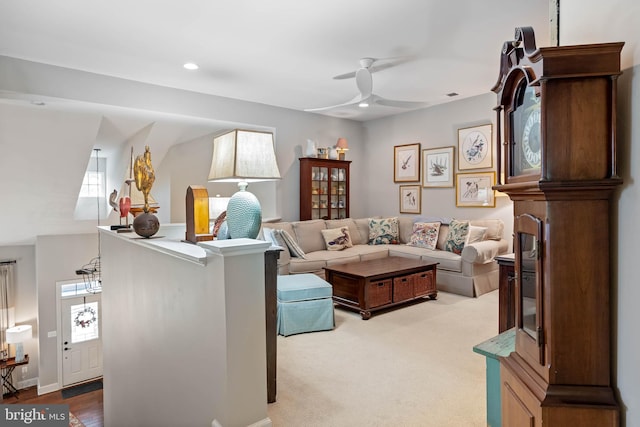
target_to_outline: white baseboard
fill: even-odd
[[[249,427],[272,427],[272,422],[269,417],[267,417],[259,421],[248,426]],[[212,422],[212,427],[223,427],[218,421],[214,419]]]
[[[38,378],[36,377],[37,378],[32,378],[21,381],[16,382],[16,388],[19,390],[34,386],[38,384]]]
[[[43,386],[38,385],[38,395],[41,395],[53,392],[60,390],[60,386],[58,382]]]
[[[249,427],[270,427],[272,426],[272,422],[269,417],[267,417],[257,422],[250,425]]]

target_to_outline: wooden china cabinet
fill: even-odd
[[[349,168],[351,161],[310,158],[300,158],[300,220],[321,219],[343,219],[349,217]]]
[[[529,426],[619,426],[619,409],[611,384],[610,247],[610,222],[612,193],[622,182],[616,170],[616,84],[620,69],[620,53],[624,43],[615,43],[536,48],[533,31],[530,27],[516,28],[515,40],[506,42],[502,51],[499,80],[492,90],[497,93],[498,155],[504,162],[504,171],[499,161],[498,178],[504,172],[504,182],[500,182],[493,188],[509,195],[514,205],[515,296],[516,302],[515,351],[501,360],[502,425],[510,427]]]

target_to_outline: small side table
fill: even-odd
[[[514,265],[515,261],[515,253],[495,257],[499,267],[499,326],[498,331],[501,333],[515,326],[515,296],[514,285],[515,269]]]
[[[515,327],[473,347],[473,351],[486,357],[486,389],[487,411],[487,427],[501,427],[501,390],[500,367],[499,357],[506,357],[515,350]]]
[[[17,395],[19,392],[12,383],[12,374],[15,368],[15,367],[28,364],[29,362],[29,357],[26,353],[23,361],[15,363],[15,357],[8,358],[6,361],[0,361],[0,372],[1,380],[3,387],[7,389],[9,394]]]

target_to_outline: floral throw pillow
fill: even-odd
[[[397,244],[399,237],[399,229],[397,217],[390,217],[392,218],[372,219],[369,220],[369,245],[388,244]]]
[[[451,220],[449,226],[449,230],[444,245],[444,249],[447,251],[458,254],[461,254],[466,240],[469,228],[469,221],[465,221]]]
[[[339,227],[341,228],[325,229],[321,230],[322,235],[325,241],[327,250],[334,251],[341,250],[353,246],[350,235],[348,227]]]
[[[410,241],[406,245],[419,247],[434,250],[437,244],[440,225],[440,222],[418,222],[413,224],[413,231],[410,237]]]

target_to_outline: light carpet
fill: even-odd
[[[361,320],[359,313],[335,308],[336,328],[332,331],[309,333],[277,338],[277,401],[268,405],[268,414],[274,427],[301,426],[380,426],[461,427],[486,426],[485,357],[473,352],[473,346],[498,334],[498,291],[493,291],[476,299],[440,292],[437,300],[420,302],[376,313],[367,321]]]

